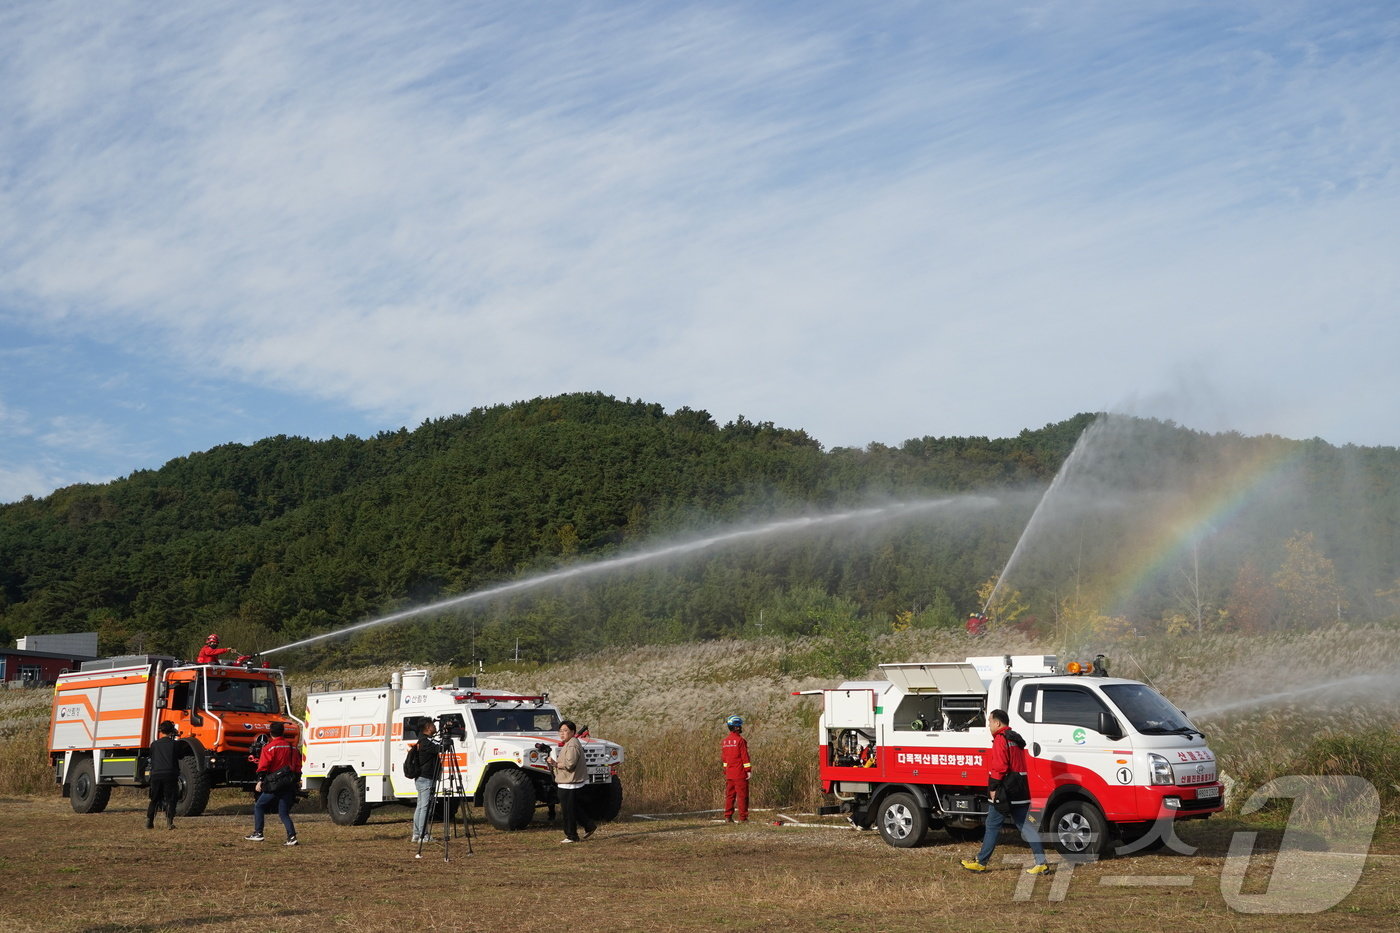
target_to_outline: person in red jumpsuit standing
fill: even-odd
[[[726,780],[724,817],[727,822],[734,822],[736,809],[738,822],[747,822],[749,803],[749,780],[751,773],[751,764],[746,741],[742,735],[743,721],[740,716],[734,715],[725,720],[729,731],[722,743],[722,762]]]
[[[233,648],[219,648],[219,635],[210,633],[205,644],[199,651],[196,662],[198,664],[216,664],[222,654],[233,652]]]

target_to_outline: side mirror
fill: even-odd
[[[1101,711],[1098,715],[1098,723],[1097,730],[1107,738],[1115,740],[1123,737],[1123,733],[1115,717],[1110,713],[1106,711]]]

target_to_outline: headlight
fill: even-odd
[[[1149,753],[1147,757],[1150,775],[1150,784],[1155,785],[1167,785],[1174,784],[1174,777],[1171,766],[1164,757],[1156,754]]]

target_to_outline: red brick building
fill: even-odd
[[[60,673],[79,669],[81,662],[93,659],[88,656],[0,647],[0,684],[10,687],[52,685]]]

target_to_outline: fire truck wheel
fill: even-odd
[[[498,830],[517,830],[525,828],[532,820],[535,807],[535,790],[530,778],[526,773],[516,768],[508,768],[496,772],[487,780],[485,792],[485,810],[488,821]]]
[[[928,828],[928,815],[910,793],[896,793],[887,797],[880,803],[876,821],[882,836],[889,845],[900,848],[911,848],[921,844]]]
[[[581,803],[588,813],[596,822],[610,822],[616,819],[621,809],[623,797],[622,784],[619,778],[614,776],[608,784],[589,784],[581,793]]]
[[[112,789],[110,785],[100,785],[96,779],[93,761],[88,757],[74,765],[70,783],[70,802],[73,810],[78,813],[101,813],[107,806]]]
[[[1110,840],[1107,823],[1101,811],[1094,804],[1080,800],[1071,800],[1057,807],[1049,823],[1049,829],[1056,849],[1068,858],[1094,859],[1105,854]]]
[[[331,783],[327,796],[327,807],[333,823],[344,826],[365,824],[369,816],[371,808],[366,800],[362,783],[354,772],[344,771],[335,777]]]
[[[176,815],[183,817],[199,816],[203,813],[207,805],[211,789],[211,777],[207,770],[200,769],[194,756],[187,755],[178,759],[178,793],[176,809]]]

